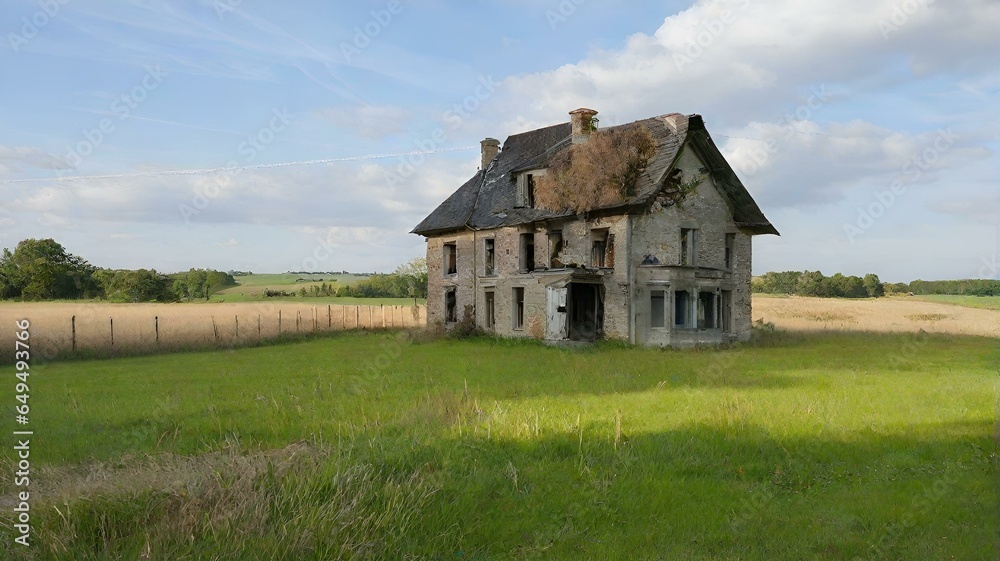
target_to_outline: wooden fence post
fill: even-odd
[[[236,315],[235,318],[235,336],[238,340],[239,336],[239,326],[238,315]]]
[[[261,334],[261,316],[262,315],[258,314],[257,322],[258,332],[258,341],[260,340]]]
[[[113,317],[110,318],[110,326],[111,344],[112,348],[114,345],[114,332],[113,321]]]
[[[74,315],[71,320],[72,334],[72,350],[75,354],[76,348],[76,316]]]
[[[328,304],[328,330],[333,328],[332,327],[332,309],[331,305]]]
[[[159,337],[158,320],[158,316],[154,316],[155,341],[158,346],[159,343]]]

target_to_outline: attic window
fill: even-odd
[[[592,248],[591,267],[601,268],[605,267],[607,262],[606,257],[608,238],[608,229],[602,229],[598,230],[592,230]]]
[[[697,263],[697,230],[689,228],[682,228],[680,236],[680,246],[681,251],[680,260],[680,264],[686,266],[695,266]]]
[[[524,208],[533,208],[535,205],[535,178],[534,174],[528,173],[524,173],[517,176],[517,189],[515,207]]]
[[[445,243],[443,246],[443,270],[445,275],[457,274],[457,247],[455,243]]]

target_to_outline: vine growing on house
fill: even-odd
[[[570,210],[577,212],[623,203],[627,197],[635,195],[638,181],[657,151],[655,139],[643,125],[595,131],[586,143],[574,145],[553,158],[546,174],[536,178],[535,191],[535,203],[541,208],[556,211]]]

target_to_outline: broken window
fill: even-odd
[[[680,237],[681,253],[681,265],[690,266],[695,266],[697,259],[697,229],[682,228]]]
[[[484,275],[493,275],[495,272],[495,241],[492,237],[485,240],[484,244],[485,248],[484,254],[485,262],[485,266]]]
[[[601,230],[592,230],[592,245],[591,266],[601,268],[606,266],[606,255],[608,236],[608,232],[605,228]]]
[[[725,246],[724,267],[727,269],[732,269],[734,261],[735,234],[731,233],[727,233],[725,236]]]
[[[700,329],[713,329],[718,327],[717,320],[717,300],[715,292],[701,292],[698,294],[697,327]]]
[[[535,180],[533,174],[519,174],[516,181],[517,185],[515,207],[521,207],[534,208],[534,200]]]
[[[665,327],[665,296],[663,290],[652,290],[650,293],[650,326],[653,328],[661,328]]]
[[[445,243],[443,247],[443,270],[445,275],[457,274],[457,247],[455,243]]]
[[[674,327],[688,327],[689,302],[689,294],[685,291],[674,291]]]
[[[548,237],[549,247],[549,268],[555,269],[564,267],[564,263],[559,258],[563,248],[563,240],[561,231],[554,231],[549,233]]]
[[[513,329],[518,330],[523,329],[524,323],[524,287],[513,287],[513,306],[512,310],[513,322]]]
[[[457,322],[457,307],[456,288],[450,288],[445,291],[445,323],[453,323]]]
[[[489,330],[495,330],[495,292],[491,290],[485,292],[485,328]]]
[[[721,322],[720,326],[724,332],[732,332],[732,291],[725,290],[721,292],[721,300],[720,304],[721,314]]]
[[[520,236],[520,249],[519,270],[523,273],[533,271],[535,267],[534,256],[534,233],[522,233]]]

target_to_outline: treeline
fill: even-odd
[[[5,248],[0,259],[0,299],[41,300],[66,299],[101,299],[124,302],[175,301],[187,299],[208,299],[212,293],[237,283],[231,274],[212,270],[193,269],[187,272],[166,275],[152,269],[120,270],[95,267],[82,258],[68,253],[63,246],[51,239],[29,239],[19,242],[13,252]]]
[[[303,287],[299,289],[299,297],[326,296],[374,298],[427,298],[427,273],[426,260],[422,258],[417,258],[397,268],[393,273],[383,274],[372,274],[367,278],[348,285],[323,284],[318,286],[314,285],[309,288]]]
[[[1000,296],[1000,280],[982,279],[967,279],[963,280],[955,280],[933,281],[916,280],[909,283],[901,283],[887,284],[886,288],[896,292],[911,292],[917,295],[930,295],[934,294],[953,295],[986,296]]]
[[[869,273],[862,277],[844,275],[840,273],[827,277],[818,271],[787,271],[783,272],[769,272],[751,280],[751,291],[755,293],[780,294],[821,297],[862,298],[885,296],[885,287],[877,275]]]

